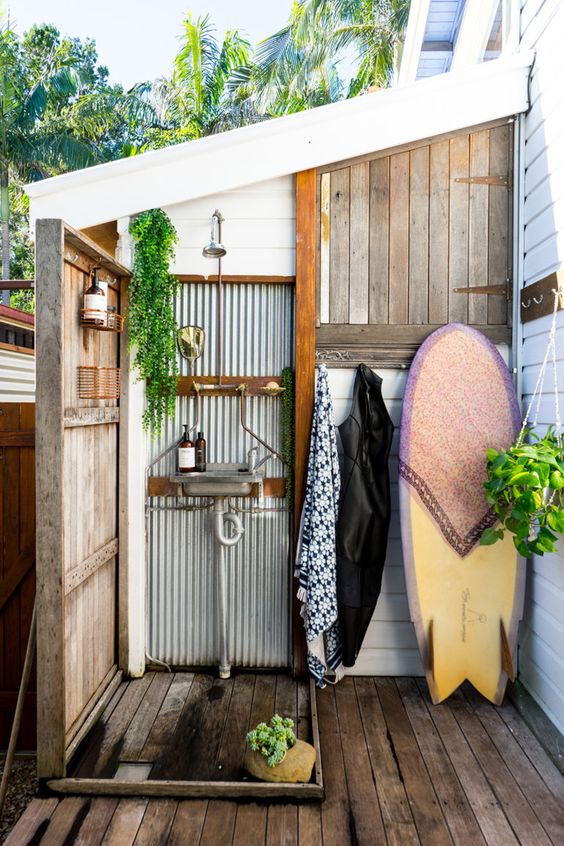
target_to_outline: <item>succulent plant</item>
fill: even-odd
[[[272,717],[269,725],[263,722],[259,723],[254,730],[250,731],[246,736],[247,742],[251,750],[258,752],[267,758],[267,762],[270,767],[274,767],[282,761],[288,749],[295,745],[296,739],[293,729],[294,723],[292,719],[280,717],[277,713]]]

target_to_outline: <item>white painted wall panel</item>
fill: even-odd
[[[390,462],[392,513],[386,561],[384,571],[381,594],[353,673],[357,675],[422,675],[423,671],[407,603],[400,535],[397,459],[398,453],[398,439],[402,400],[407,376],[407,371],[398,369],[383,369],[377,372],[383,379],[383,397],[395,427]],[[351,408],[355,369],[329,369],[329,380],[337,426],[348,416]]]
[[[535,49],[536,55],[530,87],[532,107],[525,119],[525,173],[524,242],[525,246],[524,277],[525,286],[562,267],[564,256],[564,91],[562,84],[564,72],[564,54],[561,47],[564,34],[564,4],[559,0],[524,0],[521,19],[522,47]],[[524,618],[520,633],[519,656],[519,673],[523,683],[560,730],[564,732],[564,543],[557,554],[534,558],[529,564]],[[551,319],[546,317],[524,325],[522,355],[524,406],[528,405],[545,351]],[[539,412],[539,425],[546,426],[555,420],[552,373],[549,369]],[[560,403],[564,412],[564,314],[558,314],[557,349]]]
[[[6,350],[0,348],[0,402],[35,402],[35,356]]]
[[[295,185],[293,175],[254,184],[248,187],[165,207],[177,230],[179,239],[176,250],[176,260],[172,269],[175,273],[214,275],[217,271],[217,262],[203,257],[201,248],[210,241],[211,214],[218,207],[225,219],[221,236],[228,253],[222,261],[223,273],[229,275],[295,275]]]

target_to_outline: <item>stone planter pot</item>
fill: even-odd
[[[271,782],[309,783],[316,758],[316,752],[313,746],[298,739],[295,745],[287,750],[285,757],[279,764],[274,767],[269,766],[265,757],[259,752],[252,751],[247,745],[244,761],[244,767],[247,772],[259,780]]]

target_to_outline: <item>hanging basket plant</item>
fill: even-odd
[[[129,349],[134,351],[134,365],[141,379],[146,380],[146,408],[143,415],[143,426],[155,436],[161,431],[163,420],[167,417],[173,417],[175,412],[178,365],[176,346],[177,326],[174,311],[174,297],[178,289],[178,279],[168,271],[174,256],[177,233],[167,214],[158,208],[140,213],[130,223],[130,232],[134,239],[134,258],[127,313],[129,336]]]
[[[524,432],[532,441],[526,444],[521,436],[510,449],[499,451],[491,449],[487,452],[488,480],[485,485],[486,498],[500,522],[500,526],[486,529],[481,538],[481,544],[492,544],[503,538],[506,530],[514,535],[514,544],[519,553],[526,557],[555,551],[558,534],[564,533],[564,512],[561,492],[564,487],[564,452],[561,438],[551,426],[543,438],[528,428]]]
[[[487,450],[487,481],[484,486],[487,500],[501,525],[486,529],[481,536],[481,545],[493,544],[502,539],[507,531],[514,535],[513,542],[519,553],[526,557],[555,552],[558,535],[564,534],[564,450],[561,430],[556,353],[556,320],[560,291],[555,289],[553,317],[547,347],[530,403],[520,433],[511,449],[498,451],[494,449]],[[555,426],[549,426],[543,437],[535,431],[537,425],[545,378],[549,357],[552,361],[554,393]],[[527,425],[536,402],[533,426]]]

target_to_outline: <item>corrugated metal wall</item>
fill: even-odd
[[[35,402],[35,356],[27,354],[0,348],[0,402]]]
[[[524,281],[527,285],[562,267],[564,259],[564,97],[562,86],[564,54],[560,47],[564,24],[564,4],[550,0],[526,0],[522,7],[521,26],[523,48],[535,50],[536,56],[530,83],[531,108],[525,117],[524,252]],[[560,541],[558,554],[535,557],[529,562],[524,618],[520,634],[519,671],[521,680],[560,730],[564,732],[564,543]],[[525,409],[529,403],[545,351],[551,323],[549,316],[524,324],[521,357],[523,369],[523,404]],[[539,419],[540,428],[555,422],[552,374],[548,372]],[[557,325],[558,374],[561,409],[564,407],[564,314],[559,313]]]
[[[147,650],[152,657],[180,666],[211,665],[218,661],[218,636],[215,610],[215,578],[211,511],[152,510],[149,514],[148,633]],[[277,667],[288,665],[290,645],[289,624],[290,604],[289,519],[284,500],[267,499],[264,506],[277,510],[242,516],[245,534],[236,548],[227,551],[229,638],[233,665]],[[224,286],[224,323],[223,372],[227,375],[280,375],[283,367],[293,364],[293,286],[273,284],[228,284]],[[239,399],[231,397],[203,397],[201,407],[201,426],[208,442],[208,462],[245,461],[248,449],[255,444],[239,424]],[[217,334],[217,286],[212,284],[183,284],[177,303],[178,325],[197,324],[206,330],[205,352],[195,366],[195,374],[215,374]],[[264,397],[246,399],[247,420],[250,427],[275,448],[280,446],[280,399]],[[179,396],[175,421],[166,424],[160,437],[150,444],[148,463],[182,434],[181,423],[195,421],[195,399]],[[151,473],[162,476],[175,472],[174,452],[153,467]],[[268,476],[283,476],[283,464],[272,458],[266,466]],[[233,507],[246,509],[257,505],[257,500],[232,500]],[[151,507],[176,505],[174,499],[152,498]],[[179,504],[200,505],[200,499],[182,499]],[[188,362],[181,361],[182,374],[188,374]],[[266,451],[259,447],[259,458]],[[216,267],[210,262],[210,273]]]

